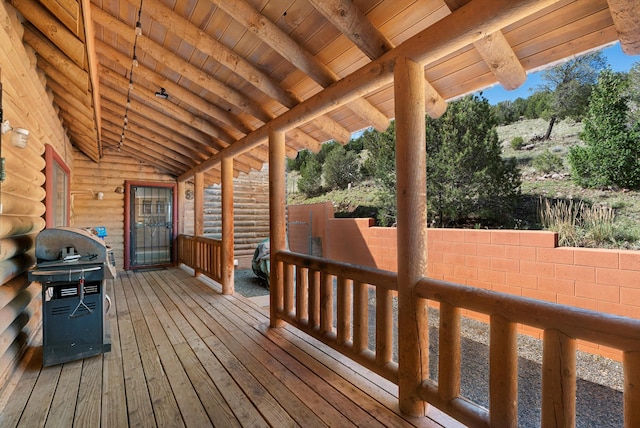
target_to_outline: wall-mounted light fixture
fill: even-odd
[[[1,131],[3,135],[12,130],[11,138],[10,140],[12,145],[21,148],[25,148],[27,144],[29,136],[29,130],[22,128],[12,128],[8,120],[5,120],[1,126]]]

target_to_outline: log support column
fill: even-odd
[[[223,294],[233,294],[234,290],[234,223],[233,194],[233,166],[234,160],[230,157],[224,157],[221,162],[222,186],[221,192],[222,212],[222,227],[221,274],[222,290]]]
[[[178,216],[177,221],[177,235],[185,235],[185,223],[186,199],[185,195],[186,187],[186,181],[177,181],[177,201],[178,205],[176,211]]]
[[[196,239],[204,234],[204,173],[200,172],[196,172],[194,176],[194,236]],[[197,241],[196,241],[194,250],[195,254],[195,261],[196,265],[194,270],[196,276],[200,276],[199,267],[201,266],[200,251]]]
[[[285,134],[281,131],[270,130],[269,137],[269,205],[270,227],[270,324],[272,328],[284,326],[284,321],[277,319],[277,312],[283,310],[283,266],[274,259],[277,252],[286,249],[285,178]]]
[[[399,405],[402,412],[411,416],[420,417],[426,414],[426,403],[419,398],[417,390],[421,382],[428,377],[428,325],[426,300],[416,298],[415,287],[418,281],[426,275],[427,257],[426,175],[425,110],[425,87],[424,70],[422,66],[405,58],[399,58],[396,62],[394,73],[396,132],[397,210],[397,223],[398,293]]]

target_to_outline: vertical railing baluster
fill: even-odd
[[[283,267],[284,290],[283,300],[284,298],[284,308],[285,314],[289,315],[293,313],[294,309],[294,266],[286,262]]]
[[[576,412],[576,341],[557,330],[546,329],[543,334],[542,394],[541,426],[551,426],[574,427]]]
[[[392,292],[386,289],[380,287],[376,287],[376,361],[377,365],[382,366],[392,361],[393,353],[393,305]]]
[[[354,351],[360,353],[368,348],[368,319],[369,315],[368,306],[368,285],[355,280],[353,286],[354,290],[353,309],[353,343]]]
[[[308,289],[309,319],[310,327],[315,328],[320,328],[320,272],[316,270],[307,269],[308,277]]]
[[[339,345],[343,345],[351,340],[351,316],[352,300],[351,281],[342,276],[339,276],[337,282],[337,342]]]
[[[497,314],[491,314],[490,319],[490,394],[489,400],[490,404],[489,412],[491,427],[517,427],[517,353],[517,331],[516,324]]]
[[[624,390],[623,395],[624,428],[640,427],[640,351],[625,351],[623,355]]]
[[[460,309],[442,301],[440,307],[439,351],[438,368],[438,391],[441,398],[446,401],[450,401],[459,396],[460,392],[460,364],[461,360],[460,347]]]
[[[308,318],[308,282],[307,269],[297,266],[296,269],[296,318],[298,321],[307,320]]]
[[[322,334],[333,331],[333,328],[333,276],[323,272],[321,273],[320,296],[320,329]]]

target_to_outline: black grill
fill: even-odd
[[[43,365],[47,366],[98,355],[111,350],[110,331],[106,316],[109,306],[109,298],[105,292],[105,280],[115,278],[115,267],[113,261],[113,255],[102,239],[83,229],[65,228],[53,228],[42,231],[36,239],[36,256],[38,260],[37,266],[29,272],[29,280],[42,283],[43,321]]]

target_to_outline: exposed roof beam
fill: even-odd
[[[555,3],[555,0],[475,0],[463,8],[457,10],[404,42],[378,59],[367,64],[338,82],[273,120],[268,126],[263,126],[214,156],[178,177],[182,182],[197,172],[202,172],[217,165],[224,156],[236,156],[264,143],[267,139],[270,129],[285,131],[307,121],[312,117],[334,110],[352,100],[392,83],[395,62],[398,57],[406,57],[423,65],[437,61],[449,54],[465,47],[481,38],[482,34],[493,33]]]
[[[85,69],[85,45],[78,37],[59,22],[57,18],[41,6],[40,3],[33,0],[11,0],[11,4],[29,21],[44,34],[70,59],[79,67]]]
[[[628,55],[636,55],[640,54],[640,0],[608,0],[609,7],[611,14],[621,45],[623,51]]]
[[[482,38],[474,42],[474,46],[498,81],[505,89],[510,90],[518,88],[526,81],[527,75],[525,70],[508,42],[501,31],[497,31],[486,35]],[[449,8],[452,12],[458,8],[463,6],[468,2],[459,0],[445,0]]]
[[[363,52],[371,59],[375,60],[391,49],[395,47],[369,20],[366,16],[351,0],[309,0],[312,5],[320,12],[339,30],[344,34]],[[447,110],[447,103],[429,82],[425,79],[425,111],[433,118],[439,118]]]
[[[84,92],[89,92],[89,78],[88,73],[72,61],[56,46],[47,39],[43,39],[30,25],[25,25],[23,37],[24,42],[31,46],[39,55],[43,57],[52,65],[62,73],[75,85]]]
[[[267,19],[247,3],[242,0],[210,0],[233,18],[259,37],[265,43],[323,87],[327,87],[341,78],[331,70],[273,23]],[[389,119],[367,101],[363,99],[354,99],[348,106],[353,112],[364,118],[377,129],[383,131],[389,126]]]
[[[78,2],[73,0],[40,0],[40,2],[64,24],[68,29],[78,35],[80,31],[80,25],[81,20],[80,13],[80,8]]]
[[[362,11],[351,0],[308,0],[318,11],[357,46],[363,52],[372,60],[375,60],[394,47],[393,43],[389,40],[373,25]]]

